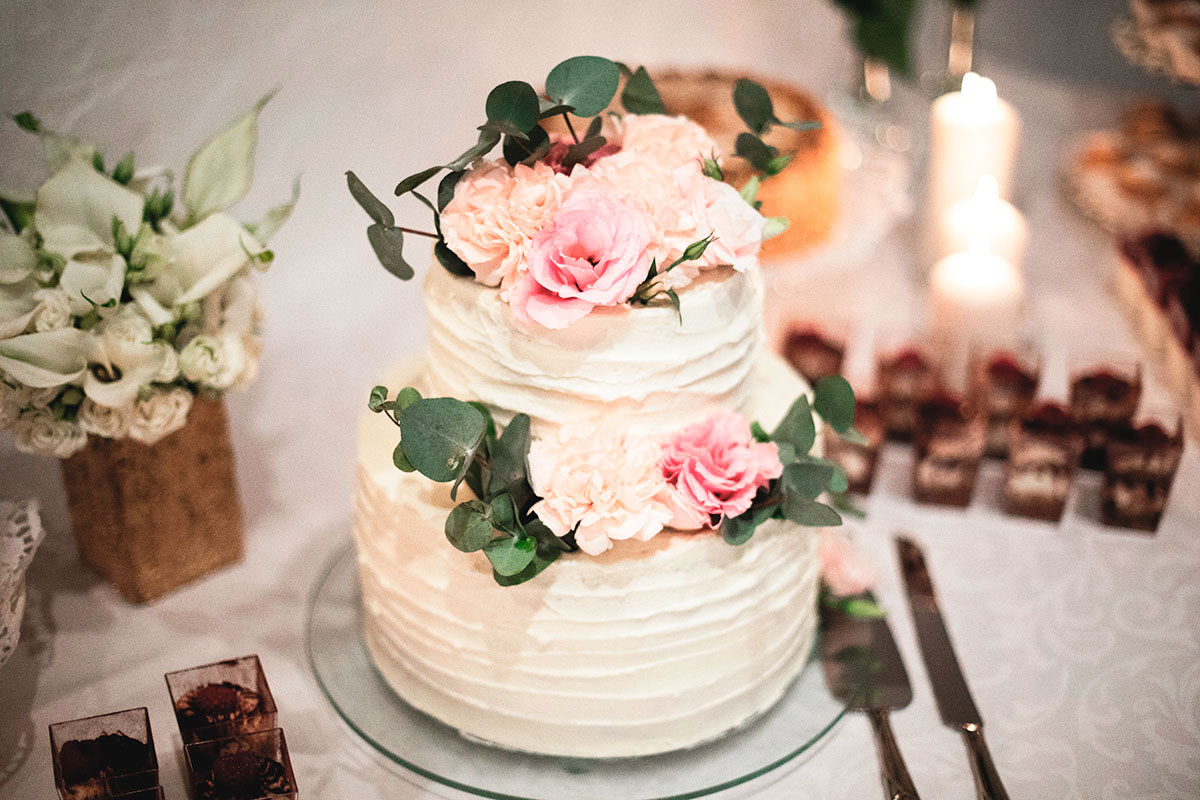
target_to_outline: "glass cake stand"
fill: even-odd
[[[361,592],[353,546],[338,551],[319,578],[310,597],[306,626],[308,655],[318,683],[343,720],[381,754],[411,771],[454,790],[497,800],[581,800],[601,797],[628,800],[680,800],[704,796],[749,782],[794,761],[836,726],[846,709],[826,691],[819,665],[812,659],[782,699],[769,713],[712,743],[679,752],[637,758],[593,760],[532,755],[510,751],[469,739],[402,702],[377,672],[361,636]]]

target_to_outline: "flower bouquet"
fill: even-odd
[[[170,170],[136,168],[132,152],[107,171],[102,154],[88,143],[48,130],[28,112],[13,118],[21,128],[41,138],[50,177],[31,198],[0,198],[0,427],[12,431],[18,451],[60,457],[74,533],[82,558],[101,572],[130,600],[145,601],[241,557],[242,525],[222,392],[252,382],[259,358],[261,313],[251,273],[274,260],[266,242],[288,217],[298,197],[298,181],[290,201],[271,210],[258,225],[245,225],[222,211],[245,196],[251,185],[259,114],[269,96],[190,157],[177,199]]]

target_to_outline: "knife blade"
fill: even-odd
[[[822,605],[820,651],[824,675],[830,691],[852,709],[867,713],[875,736],[885,795],[890,800],[920,800],[894,736],[889,719],[890,711],[906,707],[911,702],[912,692],[907,673],[885,618],[865,619],[853,616],[838,608]]]
[[[944,724],[963,733],[975,781],[977,799],[982,800],[1009,800],[992,760],[983,736],[983,720],[974,702],[941,614],[922,549],[912,540],[898,535],[896,542],[919,647],[930,679],[939,713]]]

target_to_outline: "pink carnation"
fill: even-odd
[[[736,413],[724,411],[716,413],[673,434],[662,446],[661,469],[669,488],[673,515],[669,525],[682,531],[718,526],[724,517],[735,517],[749,509],[757,492],[783,473],[776,444],[754,442],[748,421]]]
[[[859,594],[872,588],[876,580],[876,573],[873,567],[864,561],[848,537],[839,530],[827,528],[819,530],[819,542],[818,547],[821,576],[831,593],[837,596],[849,596]]]
[[[561,427],[555,434],[533,441],[528,458],[531,486],[540,499],[533,507],[534,514],[556,535],[562,537],[574,531],[576,544],[586,553],[596,555],[610,549],[614,540],[634,539],[647,541],[657,534],[672,516],[666,501],[666,487],[659,465],[659,448],[652,439],[637,437],[625,429],[609,425],[587,422]]]
[[[622,151],[635,152],[648,162],[658,164],[668,172],[681,165],[692,163],[699,168],[700,160],[717,154],[717,145],[702,127],[684,117],[652,114],[606,118],[604,132],[609,141],[620,144]]]
[[[619,305],[629,299],[648,274],[650,259],[645,253],[652,240],[652,227],[645,214],[629,206],[598,182],[590,182],[585,186],[574,189],[562,202],[548,227],[535,237],[528,254],[526,271],[520,275],[509,298],[514,313],[524,321],[559,330],[590,313],[594,307]]]
[[[511,169],[502,162],[481,162],[461,178],[456,187],[453,199],[440,214],[441,229],[448,247],[473,269],[478,281],[486,285],[509,288],[523,269],[526,253],[533,238],[544,229],[558,207],[570,183],[569,177],[557,173],[547,165],[537,164],[532,167],[519,165]]]

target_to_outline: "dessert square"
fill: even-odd
[[[814,384],[822,378],[841,374],[846,348],[846,335],[836,333],[826,326],[822,326],[814,323],[794,326],[787,335],[783,344],[783,355],[788,361],[805,379]]]
[[[1104,483],[1102,489],[1102,520],[1107,525],[1132,528],[1152,532],[1156,530],[1161,519],[1183,451],[1182,422],[1177,413],[1146,413],[1140,419],[1111,431],[1107,444]]]
[[[877,377],[879,409],[888,438],[904,441],[911,440],[915,432],[920,405],[937,393],[940,382],[933,358],[924,348],[910,343],[881,353],[877,360]]]
[[[1044,403],[1011,421],[1008,459],[1006,466],[1003,499],[1005,513],[1053,522],[1061,519],[1073,481],[1083,445],[1083,438],[1068,408],[1058,403]]]
[[[1121,360],[1102,363],[1089,359],[1071,371],[1070,394],[1069,403],[1072,415],[1082,428],[1084,439],[1084,449],[1080,460],[1084,468],[1098,470],[1104,468],[1104,454],[1109,431],[1132,418],[1140,399],[1142,388],[1140,363]]]
[[[1007,455],[1011,422],[1027,410],[1036,392],[1040,378],[1040,366],[1038,354],[1031,348],[1014,348],[994,351],[976,359],[972,374],[972,388],[973,402],[987,417],[987,436],[986,455],[1000,457]]]
[[[919,405],[914,441],[913,491],[918,502],[959,507],[965,507],[969,504],[986,444],[986,430],[983,416],[961,399],[949,394],[941,394]]]

